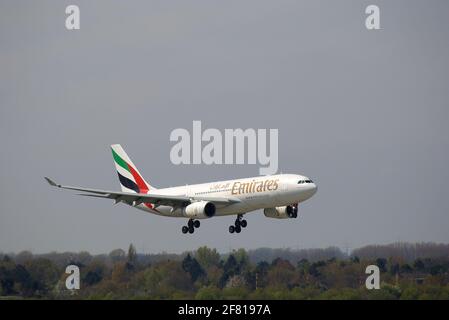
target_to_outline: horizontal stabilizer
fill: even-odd
[[[44,177],[48,183],[52,186],[60,187],[60,185],[58,185],[53,181],[49,178],[48,177]]]

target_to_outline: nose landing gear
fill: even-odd
[[[229,232],[232,233],[240,233],[242,229],[247,227],[247,221],[243,219],[243,214],[238,214],[234,225],[229,226]]]
[[[187,226],[183,226],[182,229],[182,233],[184,234],[188,233],[193,234],[195,229],[200,227],[200,221],[198,220],[189,219]]]
[[[297,218],[298,216],[298,204],[296,203],[297,204],[293,204],[291,205],[292,209],[291,213],[289,214],[290,218]]]

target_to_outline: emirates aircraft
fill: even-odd
[[[200,219],[205,219],[217,216],[237,215],[234,225],[229,226],[229,233],[240,233],[242,229],[247,227],[247,221],[243,219],[243,214],[263,208],[265,217],[280,219],[297,218],[298,214],[298,204],[312,197],[317,192],[317,187],[313,181],[303,175],[286,174],[272,175],[191,185],[158,189],[147,183],[131,160],[119,144],[115,144],[111,146],[113,157],[121,186],[122,192],[67,186],[58,184],[46,177],[47,182],[52,186],[67,189],[85,192],[79,195],[115,200],[115,204],[121,202],[153,214],[169,217],[188,218],[187,225],[182,227],[182,232],[192,234],[196,228],[200,227]]]

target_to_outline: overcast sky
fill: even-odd
[[[205,1],[0,1],[0,132],[2,164],[0,168],[0,251],[76,251],[105,252],[134,243],[139,252],[179,252],[205,245],[224,251],[236,248],[279,247],[299,248],[336,246],[353,248],[368,244],[401,241],[426,241],[449,242],[449,34],[449,1]],[[220,217],[203,221],[200,229],[191,236],[180,233],[185,220],[159,217],[104,200],[79,197],[72,192],[50,188],[42,177],[49,176],[63,184],[120,190],[109,146],[120,142],[147,180],[156,188],[259,175],[259,165],[173,165],[170,161],[170,132],[177,127],[192,130],[192,120],[201,120],[204,128],[279,128],[279,171],[308,175],[318,184],[318,194],[300,206],[300,219],[288,220],[268,219],[259,211],[247,215],[248,228],[238,235],[227,232],[235,217]],[[65,6],[78,3],[81,11],[81,30],[65,30]],[[369,31],[365,28],[365,7],[376,3],[380,8],[381,30]]]

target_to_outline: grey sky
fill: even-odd
[[[134,243],[139,251],[153,252],[189,250],[205,245],[224,251],[234,248],[351,246],[398,241],[426,241],[449,242],[448,164],[449,160],[449,1],[150,1],[102,1],[0,1],[0,128],[2,164],[0,168],[0,252],[28,250],[39,252],[68,250],[102,252]],[[121,143],[147,180],[157,187],[171,186],[257,175],[258,165],[193,165],[175,166],[170,163],[170,132],[177,127],[191,130],[192,120],[202,120],[203,127],[230,128],[279,128],[279,171],[309,175],[318,185],[318,193],[300,207],[300,218],[296,220],[274,220],[266,218],[259,212],[247,215],[248,229],[237,236],[226,231],[234,217],[221,217],[205,221],[193,236],[180,234],[184,220],[158,217],[107,201],[77,197],[72,193],[50,188],[42,178],[47,175],[64,184],[120,190],[109,147],[113,143]],[[369,3],[381,6],[381,31],[367,31],[364,25],[364,9]],[[65,30],[65,6],[78,3],[81,10],[81,31]]]

